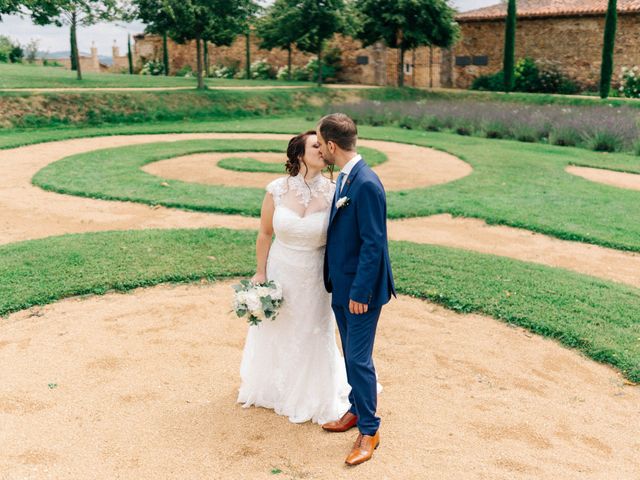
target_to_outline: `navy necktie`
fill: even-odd
[[[344,178],[345,174],[341,172],[338,177],[336,184],[336,189],[334,203],[340,198],[340,194],[342,186],[342,182]]]

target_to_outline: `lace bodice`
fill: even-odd
[[[310,250],[322,247],[326,244],[326,233],[328,225],[330,208],[336,186],[327,178],[319,175],[305,183],[301,174],[295,177],[282,177],[270,183],[267,187],[267,191],[273,196],[275,207],[273,226],[277,241],[292,249],[301,250]]]
[[[320,174],[313,178],[305,180],[301,173],[296,176],[291,176],[278,178],[267,185],[266,190],[273,195],[275,206],[283,204],[299,214],[301,216],[320,210],[324,210],[330,206],[335,190],[335,184],[325,177]]]

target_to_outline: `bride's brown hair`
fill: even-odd
[[[287,160],[285,166],[286,172],[291,176],[297,176],[300,172],[302,166],[304,165],[305,169],[307,168],[303,158],[305,154],[305,150],[307,138],[312,135],[316,135],[315,130],[309,130],[292,138],[289,142],[287,150]],[[329,166],[329,170],[331,174],[333,178],[332,166]]]

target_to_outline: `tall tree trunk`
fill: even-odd
[[[415,69],[416,61],[416,49],[412,50],[412,60],[411,58],[412,64],[412,74],[411,78],[412,82],[411,84],[414,88],[416,84],[416,73],[414,69]]]
[[[197,69],[197,89],[205,89],[203,76],[202,53],[201,41],[200,36],[196,37]]]
[[[204,51],[204,68],[206,77],[208,78],[210,73],[209,53],[208,46],[208,41],[204,40],[206,41],[203,41]]]
[[[323,72],[322,53],[322,42],[318,50],[318,73],[317,84],[318,86],[322,86],[323,80]]]
[[[399,56],[398,75],[398,87],[403,87],[404,85],[404,65],[405,49],[401,46],[399,50],[400,54]]]
[[[516,20],[516,0],[508,0],[507,15],[505,29],[505,40],[503,66],[504,82],[504,86],[505,92],[509,92],[513,90],[515,81],[515,42]]]
[[[70,29],[70,58],[71,70],[76,72],[77,68],[77,60],[76,58],[74,48],[75,50],[76,41],[75,34],[76,34],[75,30],[72,26]],[[72,16],[72,21],[75,17],[75,12]]]
[[[250,39],[250,32],[247,32],[246,35],[246,78],[249,79],[251,78],[251,70]]]
[[[399,51],[399,55],[397,69],[397,87],[404,87],[404,55],[405,51],[403,45],[403,32],[400,28],[397,33],[396,38],[396,47]]]
[[[429,84],[430,88],[433,88],[433,46],[429,45],[430,56],[429,67]]]
[[[617,0],[609,0],[605,23],[604,38],[602,56],[600,87],[600,97],[604,99],[608,97],[609,94],[613,69],[613,61],[616,31],[617,27]]]
[[[82,76],[80,59],[77,42],[77,14],[75,9],[72,14],[71,30],[72,48],[72,57],[75,57],[77,76],[77,80],[82,80]]]
[[[127,47],[128,66],[129,74],[132,75],[133,73],[133,59],[132,54],[131,43],[130,34],[128,34]]]
[[[292,78],[292,47],[290,43],[288,46],[288,76],[287,74],[289,82]]]
[[[164,75],[167,76],[169,75],[169,64],[168,43],[168,36],[166,32],[164,32],[163,35],[163,59],[164,71]]]

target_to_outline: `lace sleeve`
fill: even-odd
[[[266,191],[272,195],[275,205],[279,205],[282,199],[282,196],[288,191],[287,178],[285,177],[281,177],[269,183],[266,187]]]

